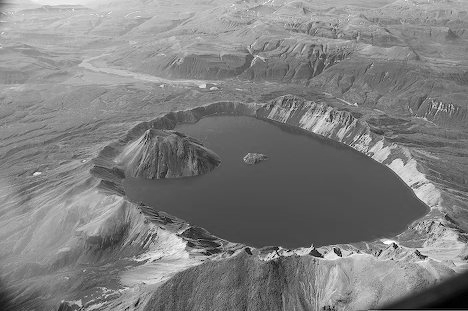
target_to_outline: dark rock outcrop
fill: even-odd
[[[323,255],[314,247],[309,253],[309,255],[314,256],[312,257],[323,258]]]
[[[333,251],[337,256],[341,257],[343,256],[340,248],[336,247],[335,248],[334,246]]]

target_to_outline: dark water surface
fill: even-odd
[[[206,175],[186,178],[159,180],[125,180],[126,192],[132,200],[140,201],[185,220],[194,225],[202,227],[221,238],[254,246],[280,245],[289,248],[314,245],[318,246],[367,240],[387,236],[403,231],[409,223],[425,213],[427,208],[415,197],[410,189],[389,169],[346,146],[268,122],[246,117],[215,116],[202,119],[198,123],[179,125],[176,130],[197,138],[221,157],[222,163],[218,168]],[[242,159],[247,152],[265,153],[271,159],[253,166],[246,165]]]

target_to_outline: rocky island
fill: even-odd
[[[243,160],[246,164],[251,165],[253,165],[259,163],[268,159],[269,158],[265,155],[260,153],[248,153],[244,156]]]

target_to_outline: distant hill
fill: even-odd
[[[18,11],[24,9],[36,8],[41,6],[41,5],[32,1],[28,0],[0,0],[1,10],[4,11],[2,10]]]

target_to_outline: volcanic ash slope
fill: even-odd
[[[124,168],[126,176],[137,177],[143,177],[149,179],[154,179],[169,178],[200,175],[209,172],[219,165],[221,161],[218,155],[204,147],[203,145],[194,139],[174,131],[168,131],[153,129],[148,129],[141,138],[132,143],[122,151],[122,154],[115,160]]]

